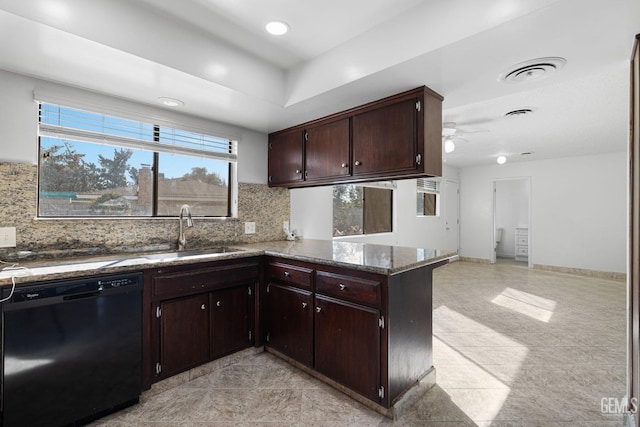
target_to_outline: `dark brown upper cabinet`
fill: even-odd
[[[353,127],[353,136],[354,176],[373,174],[378,175],[384,175],[395,172],[415,172],[420,161],[417,157],[419,154],[416,142],[417,124],[417,100],[409,99],[362,113],[354,115],[352,119]]]
[[[348,117],[340,120],[332,121],[314,126],[309,127],[305,132],[305,178],[307,181],[330,178],[337,178],[348,177],[350,174],[350,161],[349,138],[350,127]]]
[[[442,174],[441,136],[442,132],[442,96],[424,86],[320,119],[270,134],[269,139],[269,186],[300,187],[355,182],[437,176]]]
[[[268,166],[268,181],[270,186],[275,186],[294,183],[303,181],[303,131],[299,129],[293,130],[269,135]]]

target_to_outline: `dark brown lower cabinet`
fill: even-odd
[[[369,400],[388,409],[423,377],[433,372],[432,341],[432,270],[446,261],[389,274],[383,274],[329,265],[273,257],[267,259],[267,297],[268,307],[265,313],[267,340],[266,346],[312,368],[316,372],[344,386]]]
[[[315,299],[315,370],[333,379],[370,399],[375,401],[379,401],[380,375],[380,312],[376,309],[316,294]]]
[[[143,384],[146,389],[154,382],[158,381],[221,357],[254,345],[256,325],[256,290],[260,281],[261,259],[248,259],[225,261],[151,269],[145,272],[145,288],[143,292],[144,315],[143,326],[144,335],[143,356],[144,363]]]
[[[252,325],[253,286],[239,286],[232,288],[211,292],[211,352],[212,358],[217,358],[247,347],[252,343]]]
[[[313,367],[313,296],[312,292],[290,286],[272,283],[268,285],[266,318],[267,326],[267,345],[287,356],[309,367]]]
[[[170,376],[209,361],[209,328],[210,324],[209,315],[209,294],[202,294],[184,298],[180,298],[164,301],[160,305],[161,312],[160,323],[160,355],[163,376]]]

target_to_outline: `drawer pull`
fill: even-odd
[[[221,301],[217,301],[216,304],[217,307],[221,307]]]
[[[201,310],[205,310],[206,309],[206,305],[204,304],[202,304],[200,308]]]
[[[290,275],[291,274],[287,271],[284,271],[284,275],[285,277],[289,277]]]
[[[338,286],[341,291],[344,291],[346,287],[345,286],[344,284],[340,283],[339,282]]]
[[[308,304],[306,302],[302,302],[302,307],[303,309],[307,307]]]
[[[316,307],[316,312],[319,313],[320,313],[322,309],[320,308],[322,307]]]

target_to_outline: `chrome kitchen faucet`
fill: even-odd
[[[178,247],[178,251],[185,250],[186,246],[186,238],[184,233],[183,224],[184,213],[186,212],[187,216],[187,227],[193,227],[193,222],[191,213],[189,205],[185,204],[180,207],[179,222],[179,230]]]

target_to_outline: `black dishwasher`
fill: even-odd
[[[137,402],[141,393],[142,337],[142,273],[133,273],[18,286],[10,299],[2,304],[2,421],[4,427],[80,425],[111,412]],[[3,299],[9,296],[9,289],[3,289]]]

